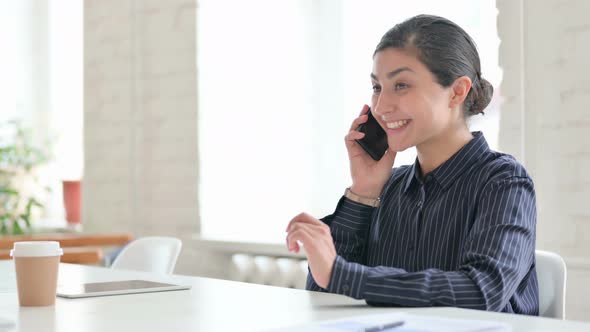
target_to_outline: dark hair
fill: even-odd
[[[387,48],[398,48],[417,53],[417,57],[434,75],[441,86],[448,87],[459,77],[468,76],[472,82],[472,86],[464,102],[464,115],[468,116],[481,113],[489,103],[493,94],[493,88],[489,82],[481,77],[480,59],[474,42],[471,38],[461,27],[449,20],[441,17],[429,15],[418,15],[396,25],[385,33],[376,48],[374,55],[378,52]]]

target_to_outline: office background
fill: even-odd
[[[143,1],[87,1],[83,3],[70,1],[68,6],[80,6],[83,10],[81,37],[83,49],[83,85],[62,92],[62,101],[78,97],[84,113],[68,117],[79,117],[80,147],[70,147],[83,151],[83,172],[76,169],[69,172],[83,174],[83,208],[82,223],[87,231],[130,231],[136,236],[159,234],[177,236],[183,240],[184,248],[175,273],[224,278],[228,278],[231,255],[242,250],[238,232],[231,234],[221,249],[216,238],[202,237],[203,221],[201,162],[200,122],[204,119],[199,109],[203,90],[197,78],[200,72],[198,57],[202,31],[198,31],[201,7],[195,0]],[[497,148],[512,154],[525,164],[536,184],[538,213],[537,248],[557,252],[565,259],[568,268],[567,315],[569,319],[590,320],[590,241],[590,213],[588,209],[590,194],[590,143],[587,132],[590,128],[590,18],[590,3],[583,0],[499,0],[484,2],[497,9],[498,65],[501,69]],[[19,24],[18,17],[28,20],[27,32],[31,38],[31,66],[26,76],[33,92],[23,110],[29,110],[34,128],[44,128],[45,124],[60,121],[45,114],[43,110],[51,94],[43,87],[55,85],[57,72],[47,72],[47,61],[58,61],[59,56],[47,56],[73,50],[69,42],[56,48],[46,40],[47,28],[53,24],[48,18],[53,7],[48,2],[29,0],[17,5],[21,15],[8,22]],[[275,202],[276,194],[249,187],[237,194],[230,192],[207,200],[231,210],[231,201],[248,192],[260,197],[260,209]],[[251,173],[239,171],[255,162],[239,154],[231,168],[243,177],[252,177]],[[317,160],[336,158],[342,150],[316,152]],[[324,1],[316,10],[322,16],[338,1]],[[259,247],[282,254],[281,246],[267,244]],[[324,196],[343,189],[347,184],[343,183],[341,188],[325,189]],[[217,209],[218,223],[223,223],[225,211]],[[341,135],[337,125],[333,131],[341,142]],[[221,188],[229,188],[228,183],[213,183]],[[322,181],[313,173],[309,173],[314,182]],[[240,223],[248,223],[251,216],[244,216]],[[233,79],[225,77],[224,83],[230,85]],[[278,224],[284,225],[288,220],[276,220]],[[346,174],[345,165],[337,174]],[[350,120],[343,115],[341,125]],[[3,65],[3,69],[10,72],[10,65]],[[238,7],[237,13],[249,14]],[[5,91],[15,88],[4,84]],[[70,165],[78,163],[74,160],[64,163]]]

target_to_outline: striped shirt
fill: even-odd
[[[393,306],[450,306],[533,315],[538,315],[539,307],[537,278],[535,268],[536,205],[533,183],[523,166],[511,156],[490,150],[482,133],[474,132],[474,138],[449,159],[422,179],[419,162],[393,169],[391,177],[384,187],[381,206],[377,208],[359,204],[342,196],[334,213],[321,220],[330,226],[337,253],[328,289],[321,289],[309,274],[306,289],[341,294],[366,301],[370,305]]]

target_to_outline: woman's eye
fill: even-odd
[[[407,84],[403,83],[396,83],[395,86],[395,90],[403,90],[408,88],[409,86]]]
[[[377,93],[381,91],[381,87],[379,86],[374,85],[372,88],[374,93]]]

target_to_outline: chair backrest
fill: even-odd
[[[182,246],[181,240],[171,237],[144,237],[133,241],[123,248],[119,254],[114,260],[111,266],[114,269],[124,269],[142,271],[165,274],[172,274]]]
[[[565,302],[567,269],[564,261],[559,255],[555,253],[537,250],[536,253],[536,267],[539,289],[539,315],[543,317],[565,319]]]

